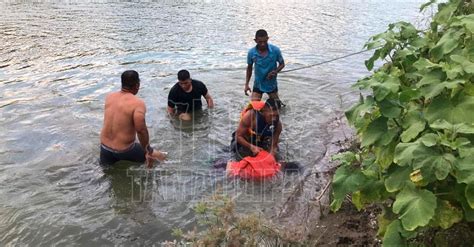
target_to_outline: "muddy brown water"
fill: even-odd
[[[248,99],[243,94],[247,50],[254,45],[253,36],[257,29],[264,28],[269,32],[270,42],[280,47],[289,69],[308,65],[361,50],[364,43],[372,35],[385,30],[389,23],[401,20],[422,23],[417,7],[425,1],[152,1],[140,2],[88,1],[84,4],[73,1],[1,1],[0,7],[0,158],[0,243],[15,245],[144,245],[148,245],[173,238],[171,234],[173,228],[191,229],[196,222],[192,207],[199,201],[208,199],[216,190],[235,198],[240,212],[268,212],[274,205],[284,202],[295,184],[304,174],[293,174],[262,183],[226,179],[222,171],[211,168],[213,160],[223,156],[238,121],[240,110]],[[331,139],[324,125],[336,111],[346,108],[357,100],[358,93],[349,87],[358,79],[367,74],[362,62],[369,57],[367,52],[322,66],[279,75],[279,87],[282,100],[288,105],[282,112],[281,118],[284,125],[280,147],[286,159],[300,162],[309,171],[325,152],[325,144]],[[99,132],[102,124],[103,102],[106,94],[119,89],[119,76],[125,69],[135,69],[141,74],[142,86],[139,95],[148,105],[147,119],[152,143],[169,153],[169,161],[148,171],[141,166],[120,165],[111,169],[104,169],[98,165]],[[202,113],[191,126],[171,121],[166,117],[166,98],[178,70],[188,68],[193,78],[204,81],[216,102],[216,109]]]

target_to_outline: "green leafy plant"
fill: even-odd
[[[352,203],[359,209],[369,204],[378,203],[385,208],[379,218],[379,232],[385,245],[402,245],[422,231],[431,228],[447,229],[457,223],[474,221],[474,46],[473,38],[474,26],[474,6],[471,1],[451,0],[440,4],[427,31],[417,30],[411,23],[401,22],[391,24],[386,32],[373,36],[365,46],[369,49],[375,49],[373,56],[365,62],[368,71],[373,71],[376,61],[380,60],[384,63],[369,76],[358,81],[355,86],[361,89],[371,90],[372,94],[361,98],[359,103],[345,113],[349,123],[355,127],[360,140],[360,149],[333,156],[341,163],[333,178],[333,199],[331,205],[332,211],[337,211],[347,195],[351,195]],[[431,1],[421,6],[422,10],[436,1]]]

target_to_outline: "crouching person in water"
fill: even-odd
[[[282,125],[279,119],[278,105],[277,100],[270,98],[264,103],[261,101],[253,101],[242,113],[241,120],[237,129],[233,135],[233,139],[231,143],[231,150],[236,153],[237,161],[247,156],[255,156],[262,150],[266,150],[278,160],[277,155],[278,145],[280,134],[282,130]]]
[[[100,152],[100,160],[101,164],[111,164],[123,160],[142,163],[146,161],[147,166],[151,167],[154,161],[158,160],[162,161],[166,159],[165,154],[152,148],[149,143],[149,136],[145,119],[146,107],[144,101],[140,99],[135,95],[139,92],[140,82],[138,72],[131,70],[127,70],[121,74],[121,91],[111,93],[106,97],[104,115],[104,121],[100,136],[101,143]],[[136,136],[138,136],[139,143],[136,142]]]

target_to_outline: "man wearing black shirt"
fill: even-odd
[[[179,116],[180,119],[184,121],[191,121],[191,114],[193,111],[202,109],[201,95],[205,98],[208,106],[208,108],[213,108],[214,105],[213,100],[203,82],[196,80],[191,79],[190,74],[187,70],[180,70],[178,73],[178,81],[171,89],[168,96],[168,113],[173,116]]]

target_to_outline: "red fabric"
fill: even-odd
[[[261,151],[254,157],[248,156],[243,159],[239,162],[229,162],[227,169],[228,175],[238,177],[245,179],[250,179],[255,180],[272,177],[280,171],[281,165],[277,163],[274,157],[269,153],[265,151]]]

